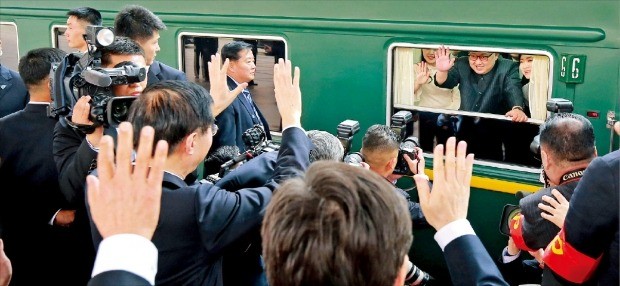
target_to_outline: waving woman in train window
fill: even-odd
[[[458,86],[451,89],[437,87],[432,79],[436,73],[435,62],[435,49],[422,49],[420,60],[414,67],[413,72],[413,81],[414,101],[416,106],[434,108],[458,110],[460,105],[460,94]],[[436,136],[438,144],[444,143],[447,138],[453,135],[451,130],[446,126],[437,124],[437,119],[440,113],[426,112],[419,112],[420,121],[419,130],[420,144],[423,150],[432,150],[434,146],[434,140]]]

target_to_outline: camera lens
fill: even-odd
[[[122,102],[121,104],[113,106],[112,114],[113,118],[116,122],[120,122],[124,121],[127,117],[129,108],[128,107],[127,102]]]
[[[412,265],[412,267],[409,271],[405,281],[405,285],[409,285],[413,286],[418,285],[427,285],[428,282],[431,281],[432,277],[427,273],[423,271],[415,265]]]

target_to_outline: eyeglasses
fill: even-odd
[[[478,59],[480,59],[481,62],[487,62],[489,58],[490,57],[494,54],[492,53],[485,53],[487,54],[475,55],[469,54],[469,60],[471,61],[475,61]]]
[[[216,124],[212,124],[211,131],[212,129],[212,136],[215,136],[217,133],[219,129],[217,125]]]

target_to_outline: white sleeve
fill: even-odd
[[[460,219],[452,222],[439,229],[434,236],[434,238],[437,242],[442,250],[444,251],[445,246],[457,238],[464,235],[476,235],[468,220],[464,219]]]
[[[92,277],[103,272],[114,270],[123,270],[139,276],[147,280],[151,285],[155,285],[155,276],[157,272],[158,252],[154,244],[149,240],[140,235],[132,234],[119,234],[108,237],[101,242],[98,249],[97,254],[92,273]]]

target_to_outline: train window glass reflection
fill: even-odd
[[[18,41],[18,36],[17,27],[15,23],[9,22],[0,22],[0,44],[1,48],[0,63],[4,66],[12,70],[17,71],[18,69],[19,54]]]
[[[180,38],[181,64],[181,68],[187,76],[188,80],[193,81],[209,88],[209,81],[207,68],[207,64],[210,60],[210,56],[220,51],[225,44],[235,40],[244,41],[254,46],[253,51],[255,58],[256,69],[255,78],[248,87],[253,99],[268,122],[271,131],[281,132],[281,118],[278,111],[273,90],[274,90],[273,79],[273,66],[277,58],[286,58],[285,41],[268,38],[264,39],[256,38],[226,37],[220,37],[196,34],[182,34]]]
[[[56,48],[58,48],[68,53],[72,53],[77,51],[76,50],[69,47],[68,44],[67,40],[64,34],[67,28],[66,25],[54,25],[52,28],[52,46]]]
[[[448,55],[456,62],[449,73],[455,72],[457,80],[452,82],[452,88],[443,88],[436,85],[435,77],[436,73],[435,61],[438,45],[404,45],[392,47],[391,51],[392,71],[391,93],[394,112],[401,110],[413,110],[415,121],[415,133],[424,151],[431,152],[435,145],[443,143],[450,135],[469,142],[471,152],[476,154],[477,159],[535,167],[539,167],[541,163],[534,159],[529,147],[533,137],[537,134],[538,126],[547,118],[546,103],[551,93],[551,57],[545,51],[494,49],[475,47],[452,47]],[[511,121],[504,115],[512,109],[512,102],[523,102],[524,112],[529,118],[527,122],[519,123]],[[479,74],[471,66],[472,61],[479,68],[485,65],[490,69]],[[509,91],[505,82],[512,82]],[[486,108],[475,109],[486,104]],[[477,112],[484,109],[489,112]],[[498,96],[504,98],[496,100]]]

